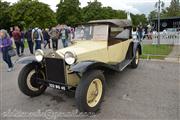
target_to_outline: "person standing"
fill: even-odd
[[[75,37],[75,30],[72,26],[71,31],[71,39],[74,39]]]
[[[148,40],[151,40],[152,38],[152,32],[151,25],[146,26],[148,27]]]
[[[66,47],[68,47],[68,41],[69,33],[67,29],[66,29],[64,25],[60,31],[60,38],[62,41],[64,49]]]
[[[57,50],[58,49],[58,45],[59,33],[57,29],[55,28],[57,27],[53,27],[49,33],[50,37],[52,41],[53,50]]]
[[[22,50],[24,49],[20,47],[23,46],[22,45],[21,40],[21,33],[19,27],[15,26],[14,30],[12,34],[13,38],[15,42],[16,48],[17,53],[19,57],[21,56],[20,52],[20,48],[21,48],[21,52],[21,53],[25,52]]]
[[[143,35],[143,28],[141,24],[139,26],[138,24],[137,32],[138,36],[138,40],[141,41],[142,41]]]
[[[45,49],[48,44],[49,48],[50,49],[51,49],[50,42],[50,35],[48,34],[49,30],[47,29],[46,28],[43,32],[44,39],[45,45],[44,43],[44,47]]]
[[[8,67],[8,72],[11,72],[13,69],[13,63],[12,63],[10,55],[8,53],[9,47],[13,46],[12,45],[12,40],[11,40],[9,35],[6,30],[0,30],[0,51],[2,52],[3,60],[7,63]]]
[[[20,44],[21,48],[21,56],[25,55],[24,54],[24,46],[25,34],[23,30],[21,30],[21,40]]]
[[[34,40],[36,44],[35,49],[35,50],[40,49],[41,49],[41,44],[44,40],[43,35],[41,29],[40,29],[37,27],[33,29],[32,32],[31,37],[34,43]]]
[[[148,28],[146,24],[144,27],[144,38],[146,38],[147,40],[148,36]]]
[[[32,35],[32,29],[31,28],[25,33],[25,37],[27,40],[30,53],[33,54],[33,50],[34,44],[32,40],[31,33]]]
[[[14,28],[12,27],[10,27],[9,35],[12,41],[13,45],[12,44],[13,48],[16,48],[13,36],[12,32],[13,34]]]
[[[9,32],[10,38],[14,37],[12,35],[13,31],[13,27],[10,27],[10,31]]]

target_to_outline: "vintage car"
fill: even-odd
[[[19,60],[19,63],[26,64],[19,74],[18,83],[20,90],[26,95],[32,97],[38,96],[42,94],[46,89],[48,87],[66,91],[75,91],[75,98],[77,106],[80,112],[96,112],[99,108],[103,98],[105,91],[105,86],[106,82],[105,80],[104,71],[110,70],[115,71],[121,71],[127,67],[127,66],[131,66],[133,68],[137,68],[139,61],[139,57],[141,54],[141,44],[137,41],[132,40],[132,28],[131,21],[118,19],[111,19],[109,20],[101,20],[91,21],[85,24],[78,25],[75,30],[75,38],[72,43],[69,47],[60,49],[56,51],[52,51],[48,53],[43,52],[42,50],[38,50],[35,52],[35,56],[26,57]]]

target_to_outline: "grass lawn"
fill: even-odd
[[[146,58],[153,59],[163,59],[168,55],[170,54],[173,48],[173,46],[171,45],[143,45],[143,55],[140,57],[143,59],[148,59]]]

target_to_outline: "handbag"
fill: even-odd
[[[16,56],[16,52],[12,46],[8,48],[8,53],[10,57],[12,57]]]

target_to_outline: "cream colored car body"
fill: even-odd
[[[111,63],[116,64],[121,62],[125,59],[128,48],[131,41],[132,43],[132,39],[128,39],[130,40],[123,41],[111,46],[108,46],[108,41],[106,40],[92,40],[84,41],[80,40],[78,41],[74,41],[72,45],[66,48],[61,49],[55,52],[58,54],[63,57],[63,56],[66,52],[70,52],[74,53],[77,57],[77,62],[86,61],[86,60],[93,61],[97,61],[107,63]]]
[[[92,24],[93,28],[89,27],[88,30],[94,32],[87,32],[91,35],[90,39],[86,39],[84,38],[85,32],[86,29],[82,26],[76,31],[78,33],[76,37],[78,36],[79,38],[73,41],[71,45],[66,48],[63,48],[56,51],[56,54],[58,54],[62,60],[63,59],[66,52],[70,52],[74,54],[75,55],[77,59],[75,65],[82,62],[92,61],[97,62],[104,63],[110,66],[114,66],[124,61],[126,58],[130,43],[134,41],[132,39],[128,39],[122,40],[118,38],[118,40],[116,39],[109,39],[110,37],[110,28],[115,27],[111,30],[113,30],[119,34],[119,31],[123,31],[126,27],[131,25],[129,21],[125,20],[102,20],[98,21],[91,21],[90,23],[90,27]],[[81,77],[77,75],[77,72],[71,71],[71,65],[67,65],[65,66],[66,74],[66,84],[69,86],[77,86]]]
[[[80,40],[78,41],[74,41],[72,45],[66,48],[60,49],[55,52],[63,58],[65,53],[67,52],[71,52],[75,54],[77,58],[76,64],[77,63],[84,61],[94,61],[101,62],[113,65],[115,65],[125,60],[126,54],[128,50],[129,45],[132,41],[132,39],[128,39],[130,40],[122,41],[114,45],[108,46],[108,41],[106,40],[90,40],[84,41]],[[66,70],[67,80],[67,84],[70,86],[77,86],[80,79],[76,74],[71,74],[71,70],[70,72],[67,68]]]
[[[105,79],[104,72],[107,70],[122,71],[129,65],[133,68],[137,68],[139,61],[139,56],[142,52],[141,51],[141,46],[139,41],[132,40],[131,28],[131,21],[125,20],[114,19],[112,20],[98,20],[89,22],[83,25],[78,26],[75,30],[74,39],[71,44],[67,48],[63,48],[46,53],[41,50],[37,50],[34,56],[25,57],[19,61],[23,64],[27,64],[21,71],[18,80],[18,84],[21,91],[26,95],[33,97],[41,95],[45,91],[47,87],[49,87],[61,90],[75,92],[75,96],[77,107],[80,112],[95,112],[98,110],[101,103],[103,99],[105,87]]]

